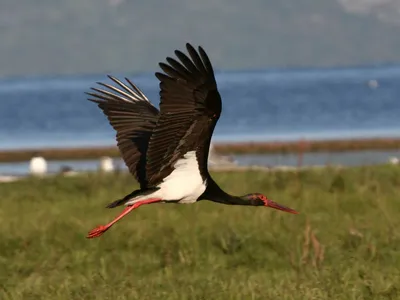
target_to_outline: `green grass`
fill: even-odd
[[[110,221],[121,209],[104,209],[105,205],[137,187],[131,177],[125,174],[113,175],[90,174],[72,178],[29,179],[0,185],[0,299],[113,299],[296,299],[400,299],[400,168],[392,166],[379,166],[337,170],[330,169],[295,172],[262,173],[258,172],[215,173],[214,177],[223,188],[232,193],[263,192],[273,199],[300,211],[301,215],[292,215],[261,207],[234,207],[206,202],[189,205],[156,204],[140,207],[98,239],[86,240],[85,234],[96,225]]]

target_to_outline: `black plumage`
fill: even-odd
[[[146,188],[147,184],[146,171],[146,154],[149,141],[158,119],[159,113],[158,109],[153,106],[142,92],[129,79],[125,78],[130,87],[126,86],[123,82],[111,76],[108,77],[118,85],[120,89],[108,84],[98,83],[98,84],[115,92],[115,94],[103,89],[93,88],[91,89],[98,93],[86,93],[91,97],[89,100],[98,104],[99,107],[107,117],[111,125],[117,133],[116,138],[121,155],[129,170],[139,183],[142,188]]]
[[[174,51],[182,64],[171,58],[166,58],[171,66],[160,62],[160,67],[167,75],[156,72],[156,76],[160,81],[160,116],[149,142],[148,155],[148,162],[146,166],[147,177],[150,184],[157,185],[173,171],[174,164],[187,152],[197,150],[196,153],[202,177],[207,178],[207,164],[210,140],[215,126],[221,113],[221,98],[217,88],[213,69],[207,55],[203,49],[199,47],[200,57],[191,45],[187,43],[187,48],[192,61],[180,51]]]
[[[213,68],[207,55],[203,49],[199,46],[199,55],[191,45],[187,43],[187,48],[191,59],[178,50],[175,52],[181,63],[170,57],[166,59],[170,65],[163,63],[158,64],[166,74],[157,72],[156,76],[160,81],[160,112],[149,101],[139,88],[126,78],[131,87],[129,87],[119,80],[111,76],[108,77],[119,85],[119,89],[109,84],[97,83],[115,92],[113,93],[103,89],[92,88],[96,93],[86,93],[92,97],[88,100],[98,103],[100,107],[117,133],[116,137],[121,154],[130,171],[136,178],[142,188],[152,187],[158,184],[173,171],[173,164],[189,151],[199,149],[198,162],[206,172],[210,140],[215,126],[220,116],[222,107],[220,94],[217,89]]]
[[[236,205],[267,206],[295,214],[295,210],[279,205],[258,192],[241,196],[232,196],[222,190],[208,173],[208,157],[211,138],[222,110],[222,105],[212,65],[205,51],[200,46],[197,52],[190,44],[186,44],[188,55],[178,50],[174,51],[178,59],[166,57],[167,64],[162,62],[159,65],[163,72],[155,74],[159,81],[160,93],[160,111],[155,108],[141,91],[130,81],[126,79],[128,85],[113,77],[108,76],[119,88],[108,84],[98,83],[109,90],[92,88],[90,100],[98,104],[117,133],[116,137],[121,154],[130,171],[140,183],[140,189],[108,205],[110,208],[125,204],[127,207],[122,214],[109,224],[96,228],[89,233],[89,238],[99,236],[125,215],[141,205],[159,202],[170,202],[191,203],[204,199],[220,203]]]

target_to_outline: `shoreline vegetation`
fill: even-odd
[[[286,141],[256,142],[237,142],[213,143],[216,153],[225,155],[240,154],[274,154],[279,153],[283,154],[294,153],[300,154],[310,152],[339,152],[369,150],[393,150],[400,149],[400,138],[371,138],[367,139],[354,139],[332,140],[308,140]],[[42,156],[48,160],[63,160],[70,159],[77,160],[96,159],[103,156],[116,157],[120,157],[120,154],[116,146],[98,146],[94,147],[68,148],[18,149],[14,149],[0,150],[0,162],[20,162],[29,160],[34,156]]]

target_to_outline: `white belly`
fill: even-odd
[[[195,151],[190,151],[185,154],[183,158],[177,161],[174,166],[174,171],[164,179],[162,183],[158,185],[160,189],[149,195],[136,197],[126,203],[126,205],[130,205],[138,201],[139,201],[151,198],[159,198],[165,201],[179,200],[179,203],[193,203],[202,195],[206,188],[206,182],[204,182],[199,171],[199,167]]]

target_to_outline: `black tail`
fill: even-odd
[[[123,198],[115,201],[107,205],[106,208],[114,208],[118,206],[124,205],[127,202],[133,198],[137,196],[142,195],[144,196],[152,193],[159,189],[160,188],[147,188],[149,189],[141,190],[141,189],[133,191],[133,192],[127,195]]]
[[[123,205],[126,201],[127,203],[127,199],[125,199],[127,197],[125,197],[122,199],[120,199],[113,202],[107,205],[106,208],[115,208],[115,207]]]

